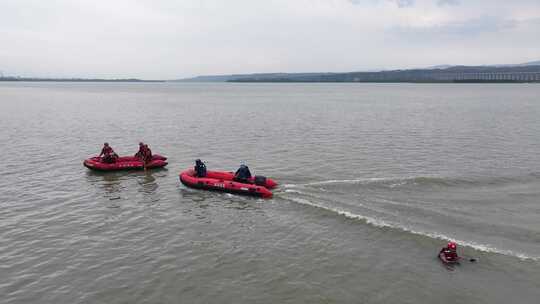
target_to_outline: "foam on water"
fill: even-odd
[[[385,177],[378,178],[374,177],[376,178],[369,178],[347,179],[339,180],[337,179],[320,181],[307,183],[302,185],[311,186],[317,185],[336,184],[347,184],[370,183],[374,182],[389,181],[394,179],[392,178],[383,178]]]
[[[292,193],[303,194],[303,192],[298,190],[290,189],[285,189],[285,192],[288,193]]]
[[[338,208],[330,207],[315,203],[309,200],[302,198],[286,198],[292,201],[300,204],[307,205],[335,213],[339,215],[347,218],[359,220],[376,227],[380,227],[396,229],[417,235],[448,241],[453,241],[463,246],[469,247],[479,251],[494,253],[515,257],[524,260],[529,260],[540,261],[540,257],[536,256],[532,256],[525,253],[502,249],[497,248],[489,244],[483,244],[472,241],[458,239],[439,233],[435,233],[416,230],[397,223],[393,223],[372,217],[354,213],[344,210]]]
[[[534,174],[526,174],[528,175],[516,176],[485,177],[458,177],[432,176],[416,176],[394,177],[377,177],[365,178],[343,179],[334,179],[310,182],[301,185],[291,184],[284,185],[287,187],[310,186],[314,186],[338,184],[365,184],[363,185],[378,184],[385,185],[389,187],[394,187],[406,185],[442,186],[447,187],[458,186],[469,187],[501,185],[515,183],[521,183],[533,181],[538,181],[538,177]]]

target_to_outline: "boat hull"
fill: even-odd
[[[106,163],[102,162],[100,157],[94,157],[87,159],[82,164],[89,169],[97,171],[110,171],[133,170],[139,170],[144,169],[144,165],[142,161],[138,158],[133,156],[125,156],[123,157],[119,157],[117,161],[113,163]],[[166,158],[160,155],[154,155],[151,161],[146,165],[146,169],[150,169],[159,168],[163,167],[167,165]]]
[[[188,169],[179,174],[180,181],[185,185],[192,188],[213,191],[217,191],[243,195],[246,195],[265,198],[271,198],[273,194],[267,187],[266,184],[270,185],[274,187],[278,184],[272,180],[267,178],[265,185],[259,185],[252,183],[246,183],[238,182],[233,180],[234,174],[231,172],[211,171],[207,171],[207,177],[199,177],[195,176],[195,171],[192,169]]]

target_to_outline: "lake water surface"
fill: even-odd
[[[0,210],[0,303],[537,303],[540,296],[540,84],[310,84],[42,83],[0,83],[0,137],[3,147]],[[234,170],[244,160],[254,174],[270,176],[280,182],[273,199],[265,200],[189,189],[179,183],[178,172],[192,165],[195,158],[203,158],[210,170]],[[170,157],[168,169],[144,172],[95,173],[81,166],[84,159],[98,153],[105,140],[120,154],[135,154],[139,140],[148,143],[154,152]],[[435,259],[439,248],[449,240],[456,240],[464,257],[478,259],[476,263],[466,262],[450,272]]]

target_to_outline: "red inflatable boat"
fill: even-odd
[[[138,157],[130,156],[126,156],[122,157],[119,157],[116,162],[112,163],[103,163],[100,157],[94,157],[87,159],[83,162],[84,166],[92,170],[107,171],[127,170],[132,169],[144,169],[143,163]],[[153,156],[151,162],[147,164],[146,168],[158,168],[166,166],[168,164],[166,161],[166,157],[157,154]]]
[[[180,181],[186,186],[199,189],[220,191],[238,194],[248,195],[266,198],[272,198],[272,193],[269,189],[275,188],[278,184],[276,182],[263,176],[256,176],[248,179],[248,183],[237,182],[233,180],[234,176],[234,172],[207,171],[206,177],[196,177],[194,169],[189,169],[180,173]]]

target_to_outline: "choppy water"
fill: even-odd
[[[289,84],[184,84],[0,83],[0,138],[3,145],[0,211],[0,303],[538,303],[540,291],[540,85]],[[244,160],[254,173],[273,177],[282,184],[271,201],[187,189],[178,182],[177,172],[191,165],[195,158],[203,158],[210,169],[234,169]],[[121,154],[134,154],[140,139],[149,143],[154,152],[169,156],[169,169],[147,172],[93,173],[82,166],[82,159],[97,153],[106,140]],[[479,259],[449,272],[434,258],[440,246],[448,239],[458,240],[465,256]]]

